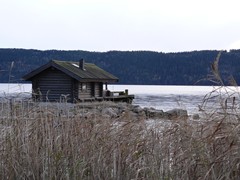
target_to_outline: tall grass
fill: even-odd
[[[189,120],[185,121],[168,121],[165,123],[157,123],[161,120],[156,120],[151,126],[147,125],[145,120],[135,120],[131,112],[126,111],[116,118],[105,117],[104,114],[99,114],[88,116],[83,115],[88,110],[82,105],[69,106],[66,104],[41,104],[29,102],[5,102],[1,104],[0,131],[0,179],[240,179],[240,124],[237,116],[230,116],[227,114],[216,114],[200,121],[193,121]],[[109,104],[102,104],[94,106],[92,110],[106,106]]]
[[[225,100],[239,93],[223,94],[229,92],[222,86],[207,95],[201,107],[203,114],[199,121],[181,119],[174,121],[156,120],[149,125],[145,119],[137,119],[130,109],[126,109],[117,117],[112,117],[99,113],[89,113],[88,107],[83,104],[70,105],[66,103],[38,103],[30,101],[6,99],[0,103],[0,179],[114,179],[118,180],[133,179],[240,179],[240,126],[239,109],[236,103],[232,108],[225,107]],[[97,112],[101,109],[109,106],[109,103],[92,104],[90,112]],[[207,104],[217,97],[219,106],[211,106],[212,111],[206,111]]]

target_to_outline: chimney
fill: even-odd
[[[85,71],[84,63],[85,63],[83,59],[82,58],[79,62],[79,67],[80,69]]]

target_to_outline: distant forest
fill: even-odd
[[[94,63],[105,70],[115,75],[120,79],[119,84],[130,84],[153,85],[209,85],[213,83],[208,78],[211,74],[211,65],[216,58],[219,51],[212,50],[172,53],[167,53],[147,51],[120,51],[98,52],[81,51],[81,50],[72,51],[50,50],[43,51],[37,50],[15,49],[0,49],[0,83],[20,83],[24,82],[21,78],[25,74],[46,63],[51,60],[61,60],[78,61],[83,58],[87,62]],[[237,83],[240,84],[240,50],[232,50],[229,52],[223,50],[219,63],[219,69],[226,85],[228,85],[228,81],[231,76],[233,76]]]

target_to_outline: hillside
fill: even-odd
[[[74,51],[46,50],[47,51],[19,49],[0,49],[0,82],[18,83],[22,82],[21,77],[32,70],[44,64],[53,59],[78,61],[82,58],[89,62],[93,63],[115,75],[120,79],[120,84],[143,84],[150,85],[148,84],[163,85],[192,85],[197,83],[199,85],[208,85],[212,82],[205,80],[211,72],[210,68],[219,51],[212,51],[208,50],[202,51],[182,52],[176,53],[167,53],[147,51],[120,51],[98,52],[91,52],[78,50]],[[240,83],[240,50],[231,50],[230,52],[224,51],[221,56],[219,65],[220,67],[220,71],[226,82],[231,75],[233,76],[238,83]]]

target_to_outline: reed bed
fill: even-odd
[[[146,120],[134,120],[131,113],[126,111],[118,118],[108,118],[102,114],[97,114],[90,117],[83,116],[85,109],[83,104],[70,105],[66,103],[37,103],[29,101],[16,101],[12,99],[1,102],[0,104],[0,179],[121,179],[240,179],[240,123],[236,109],[231,113],[218,113],[206,114],[200,121],[186,120],[177,120],[173,121],[161,120],[154,120],[151,124]],[[109,105],[103,103],[102,106]]]
[[[126,110],[118,117],[112,117],[99,113],[86,115],[86,108],[84,104],[71,105],[65,102],[59,103],[39,103],[24,99],[2,98],[0,102],[0,179],[72,179],[104,179],[124,180],[129,179],[214,179],[240,179],[240,125],[239,96],[238,89],[232,94],[224,86],[220,86],[205,96],[203,103],[200,107],[202,117],[198,120],[190,119],[166,120],[156,120],[136,119],[131,112]],[[222,85],[223,82],[218,71],[219,54],[212,66],[214,80]],[[103,102],[102,108],[107,107],[108,103]],[[99,107],[93,104],[92,111]]]

